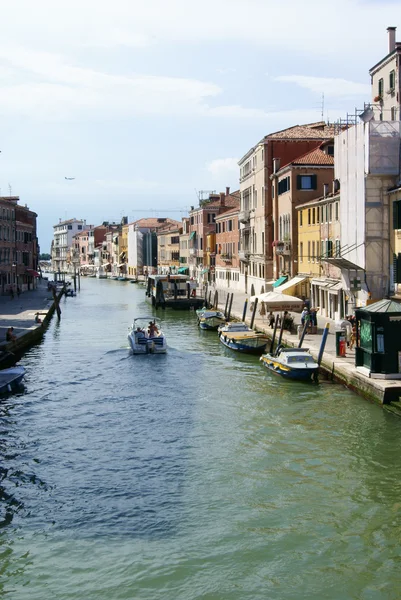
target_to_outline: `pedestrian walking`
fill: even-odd
[[[21,293],[21,290],[19,286],[17,286],[17,295],[18,299]]]
[[[12,286],[10,288],[10,299],[13,300],[14,298],[14,290]]]

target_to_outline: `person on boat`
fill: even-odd
[[[12,326],[8,328],[6,334],[6,341],[11,341],[13,342],[17,340],[17,338],[13,332],[14,332],[14,328]]]
[[[159,332],[155,322],[150,322],[149,325],[149,337],[156,337]]]

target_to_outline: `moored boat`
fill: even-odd
[[[128,334],[128,340],[133,353],[134,354],[153,354],[166,353],[167,349],[167,345],[166,338],[161,330],[159,321],[153,317],[137,317],[134,321],[132,326]]]
[[[225,317],[223,313],[219,311],[213,310],[205,310],[198,315],[198,322],[201,329],[208,330],[216,330],[220,326],[225,323]],[[197,315],[199,311],[196,311]]]
[[[264,365],[270,370],[281,375],[286,378],[298,380],[310,380],[313,376],[317,374],[319,367],[307,348],[285,348],[279,347],[275,354],[264,354],[260,359]]]
[[[24,367],[20,366],[15,366],[15,367],[4,369],[0,371],[0,394],[5,394],[10,392],[17,388],[21,384],[22,380],[25,375],[26,371]]]
[[[257,332],[251,329],[243,322],[230,322],[219,327],[218,332],[219,338],[222,343],[229,348],[236,351],[250,353],[262,353],[265,349],[269,339],[266,334]]]

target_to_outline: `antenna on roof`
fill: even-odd
[[[324,107],[325,103],[324,92],[322,92],[321,110],[321,120],[324,121]]]
[[[12,194],[12,187],[10,183],[8,185],[9,191],[9,195],[11,198]]]

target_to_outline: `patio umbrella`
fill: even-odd
[[[259,302],[264,302],[266,309],[278,311],[302,309],[304,303],[302,299],[296,297],[281,293],[272,291],[256,296],[250,297],[250,303],[254,302],[257,297]]]

